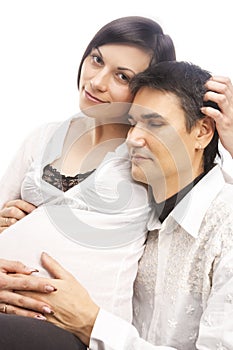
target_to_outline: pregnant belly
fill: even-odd
[[[135,249],[131,246],[127,246],[116,249],[99,249],[87,247],[70,238],[67,232],[62,232],[61,228],[54,222],[43,207],[39,207],[24,218],[4,231],[0,236],[0,257],[11,260],[18,260],[29,266],[39,270],[38,275],[47,277],[49,273],[41,266],[40,259],[42,251],[46,252],[58,261],[65,268],[75,276],[84,287],[86,287],[93,299],[101,306],[108,310],[117,314],[125,319],[130,320],[131,316],[131,300],[133,284],[137,269],[137,263],[143,251],[143,244],[139,242],[135,243]],[[114,305],[117,305],[116,311]]]

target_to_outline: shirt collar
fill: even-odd
[[[177,205],[170,214],[177,223],[181,226],[191,235],[195,238],[197,237],[203,219],[206,212],[214,199],[221,190],[225,184],[224,176],[221,169],[219,165],[216,165],[213,169],[209,171]]]

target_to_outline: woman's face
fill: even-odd
[[[129,107],[129,103],[131,103],[133,98],[129,88],[129,82],[136,74],[146,69],[148,66],[151,59],[151,54],[147,51],[141,48],[135,46],[131,46],[127,44],[107,44],[92,50],[89,56],[87,56],[83,63],[81,73],[79,89],[80,91],[79,105],[81,110],[85,112],[87,115],[94,116],[103,115],[106,111],[106,116],[119,117],[128,111]],[[92,111],[98,111],[92,115]]]

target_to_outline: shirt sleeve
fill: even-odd
[[[91,336],[89,347],[90,350],[155,350],[176,350],[172,347],[162,346],[156,346],[151,344],[140,338],[138,333],[135,327],[129,323],[118,317],[102,309],[100,309],[99,313],[96,320]]]
[[[45,124],[32,131],[25,139],[18,150],[7,168],[5,172],[0,180],[0,210],[6,202],[12,200],[17,199],[21,199],[21,186],[26,173],[28,170],[30,165],[35,157],[39,147],[38,146],[41,140],[41,136],[48,132],[48,129],[51,129],[50,125],[51,124]],[[51,126],[53,126],[52,122]]]
[[[208,299],[207,305],[200,322],[199,334],[196,346],[197,349],[220,349],[218,350],[232,349],[233,343],[233,250],[231,249],[220,261],[215,271],[214,270],[212,290]]]

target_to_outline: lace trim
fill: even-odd
[[[94,169],[85,173],[76,174],[75,176],[67,176],[63,174],[61,174],[58,170],[54,168],[49,164],[44,167],[43,172],[42,179],[48,183],[54,186],[64,192],[68,190],[74,186],[78,184],[84,180],[96,170]]]

